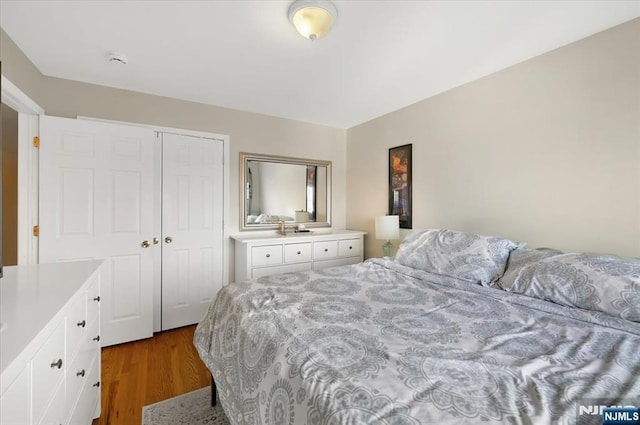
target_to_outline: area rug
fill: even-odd
[[[150,405],[143,407],[142,420],[142,425],[230,425],[219,403],[214,407],[211,406],[211,388],[207,387],[195,391],[178,396]]]

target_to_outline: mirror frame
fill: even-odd
[[[332,192],[332,165],[331,161],[316,160],[312,159],[290,157],[262,154],[240,152],[239,171],[240,169],[239,184],[239,192],[240,206],[239,211],[241,231],[264,230],[275,230],[279,228],[278,223],[270,224],[247,224],[245,212],[246,207],[245,200],[246,202],[245,189],[247,184],[246,180],[248,165],[248,161],[258,161],[309,166],[309,165],[326,167],[327,171],[327,186],[326,190],[327,202],[327,220],[322,222],[305,222],[305,227],[309,228],[318,227],[331,227],[332,203],[331,204]],[[292,222],[288,221],[287,224],[294,224],[297,222]]]

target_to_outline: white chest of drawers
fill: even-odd
[[[0,424],[22,425],[59,424],[87,425],[100,414],[100,365],[101,361],[99,337],[101,260],[6,267],[0,286],[0,340]]]
[[[320,269],[328,267],[358,263],[363,261],[363,238],[366,232],[346,230],[334,230],[330,232],[315,232],[308,234],[280,235],[274,234],[261,235],[251,234],[239,234],[230,236],[235,240],[235,281],[239,282],[258,277],[282,273]]]

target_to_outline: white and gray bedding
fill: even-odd
[[[198,352],[214,376],[221,404],[232,424],[309,425],[384,424],[388,425],[506,423],[519,424],[574,423],[600,423],[600,416],[580,415],[579,405],[640,405],[640,323],[630,320],[636,313],[612,315],[597,309],[579,308],[525,295],[527,287],[521,270],[511,292],[499,288],[500,280],[492,287],[481,286],[499,276],[482,276],[477,283],[424,268],[409,267],[388,259],[372,259],[360,264],[316,271],[263,277],[250,282],[229,284],[221,291],[197,329],[194,340]],[[631,303],[640,290],[633,279],[621,289]],[[523,286],[522,295],[513,290]]]

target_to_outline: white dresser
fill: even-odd
[[[0,282],[0,424],[22,425],[91,424],[92,420],[100,415],[100,368],[101,364],[99,328],[100,314],[100,284],[103,260],[90,260],[36,265],[4,267],[4,276]]]
[[[230,236],[235,240],[235,281],[239,282],[258,277],[282,273],[313,270],[342,265],[353,264],[363,261],[363,238],[366,232],[346,230],[335,230],[328,232],[314,231],[310,233],[299,233],[290,235],[266,234],[239,234]]]

